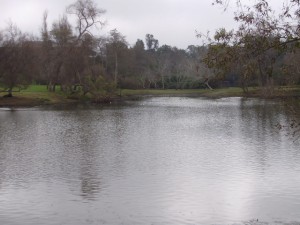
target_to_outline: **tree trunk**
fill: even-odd
[[[148,80],[149,84],[148,85],[148,89],[152,88],[151,87],[152,82],[149,78]]]
[[[142,86],[143,89],[145,89],[145,84],[146,80],[141,77],[140,79]]]
[[[117,83],[118,69],[118,56],[116,52],[115,54],[115,68],[114,81],[116,85]]]
[[[12,87],[10,87],[7,92],[8,92],[8,94],[3,96],[4,97],[13,97],[12,92]]]
[[[214,90],[213,89],[209,84],[209,79],[207,78],[204,83],[210,90]]]
[[[164,76],[162,76],[162,89],[166,89],[165,88]]]
[[[55,92],[56,86],[55,82],[54,84],[50,81],[47,86],[48,87],[48,91],[51,92]]]

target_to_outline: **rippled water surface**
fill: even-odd
[[[11,225],[65,224],[70,225],[97,224],[125,225],[148,224],[238,224],[267,222],[273,224],[300,224],[300,142],[286,132],[276,129],[276,123],[285,124],[289,119],[289,113],[282,104],[269,101],[234,98],[211,100],[195,98],[161,97],[126,103],[121,106],[89,107],[75,107],[71,109],[38,108],[13,110],[7,109],[0,109],[0,224]]]

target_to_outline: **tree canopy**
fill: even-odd
[[[238,29],[229,31],[222,27],[216,31],[213,37],[205,36],[208,41],[209,50],[204,62],[218,74],[228,74],[233,73],[239,75],[240,84],[246,92],[249,86],[257,85],[262,86],[262,95],[272,95],[274,83],[282,84],[290,72],[288,68],[294,68],[295,66],[288,67],[285,63],[287,57],[297,57],[299,49],[299,44],[300,36],[299,30],[300,26],[299,19],[300,14],[299,1],[291,0],[283,3],[282,11],[278,12],[274,11],[267,0],[260,0],[249,6],[241,0],[231,1],[223,1],[217,0],[213,3],[222,5],[226,9],[229,4],[237,4],[234,20],[239,24]],[[293,76],[294,83],[299,83],[299,77]],[[199,34],[202,39],[205,35]]]

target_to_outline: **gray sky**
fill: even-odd
[[[141,0],[94,0],[100,8],[107,10],[103,19],[108,21],[104,29],[97,31],[100,36],[115,28],[125,35],[128,42],[132,45],[139,39],[144,40],[146,33],[153,34],[155,38],[159,40],[160,45],[166,44],[185,49],[189,44],[200,45],[202,42],[195,37],[195,30],[206,33],[209,30],[213,31],[219,27],[234,28],[235,24],[233,20],[232,8],[225,12],[218,6],[212,6],[212,0],[153,0],[149,1]],[[49,15],[48,20],[49,25],[61,15],[64,13],[66,6],[76,1],[74,0],[0,0],[0,29],[4,28],[9,20],[13,22],[24,31],[37,34],[41,26],[43,13],[46,9]],[[275,4],[280,5],[278,0],[270,0]]]

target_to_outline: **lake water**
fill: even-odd
[[[121,106],[113,105],[98,107],[86,106],[62,107],[54,108],[0,109],[0,224],[7,225],[58,225],[109,224],[113,225],[162,224],[266,224],[300,224],[300,142],[284,129],[280,130],[276,128],[276,124],[287,124],[291,119],[289,110],[281,103],[255,99],[227,98],[215,100],[199,98],[177,97],[158,97],[123,103]]]

